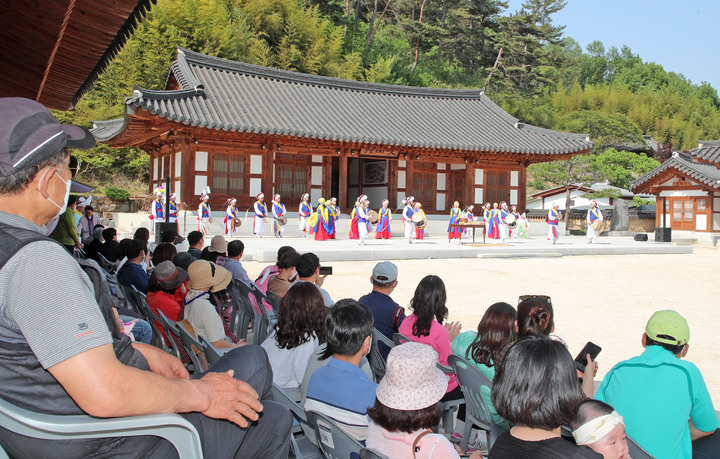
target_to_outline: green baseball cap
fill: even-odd
[[[689,340],[690,335],[689,328],[686,319],[677,312],[673,310],[656,311],[649,320],[646,326],[646,332],[647,336],[656,342],[673,345],[685,345]],[[666,335],[661,337],[658,335]]]

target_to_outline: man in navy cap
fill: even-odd
[[[204,456],[209,457],[288,457],[291,418],[287,409],[271,401],[272,374],[263,351],[255,345],[228,352],[204,377],[192,380],[179,360],[151,346],[134,343],[118,332],[111,311],[97,305],[92,283],[68,252],[58,243],[46,237],[46,225],[66,209],[72,176],[68,148],[92,148],[96,142],[88,130],[77,126],[60,124],[44,106],[31,100],[20,98],[0,98],[0,268],[0,383],[3,399],[28,410],[58,415],[88,414],[99,417],[114,417],[169,412],[182,413],[200,432]],[[57,441],[30,439],[0,427],[0,443],[11,457],[102,457],[112,455],[131,457],[167,457],[175,454],[173,445],[153,436]]]

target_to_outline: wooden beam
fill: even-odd
[[[338,204],[342,211],[346,211],[349,209],[348,196],[348,182],[347,178],[348,168],[348,149],[340,149],[339,166],[339,181]]]

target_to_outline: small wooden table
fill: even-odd
[[[476,228],[482,228],[483,244],[485,244],[485,239],[486,233],[485,224],[484,220],[472,223],[464,224],[450,224],[448,228],[468,229],[472,229],[473,239],[473,245],[475,242],[475,232]],[[462,232],[461,235],[462,238]]]

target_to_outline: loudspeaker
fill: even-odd
[[[655,241],[658,242],[671,242],[671,228],[656,228],[655,231]]]
[[[155,233],[155,243],[160,245],[163,233],[167,231],[172,231],[176,233],[178,230],[177,223],[165,222],[156,222]]]
[[[634,240],[636,241],[648,241],[648,235],[643,233],[642,233],[634,235]]]

